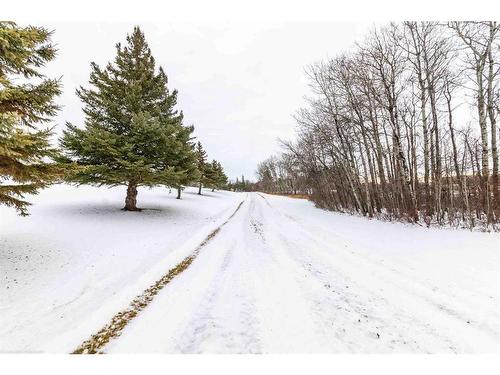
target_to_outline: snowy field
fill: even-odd
[[[0,205],[0,261],[2,278],[0,282],[0,352],[71,351],[84,338],[104,324],[120,309],[128,304],[132,298],[160,278],[164,272],[188,255],[209,233],[229,216],[244,196],[236,193],[205,191],[201,197],[196,194],[197,189],[189,189],[183,193],[182,200],[176,200],[176,191],[169,192],[167,188],[139,189],[138,206],[146,209],[142,213],[120,211],[124,204],[125,188],[111,189],[60,185],[49,188],[31,199],[34,204],[30,209],[31,216],[22,218],[12,210]]]
[[[1,206],[0,249],[2,273],[0,315],[0,351],[70,352],[109,321],[111,317],[197,247],[208,234],[229,218],[240,202],[245,200],[238,211],[202,250],[191,265],[162,289],[149,306],[126,326],[120,337],[109,342],[102,351],[110,353],[137,352],[191,353],[317,353],[321,352],[386,353],[396,352],[443,353],[500,352],[500,238],[498,234],[472,233],[464,230],[430,229],[397,223],[388,223],[324,211],[316,208],[308,201],[255,193],[206,192],[201,198],[191,188],[179,202],[165,189],[139,190],[139,206],[149,209],[139,213],[121,212],[124,189],[75,188],[57,185],[35,197],[30,218],[17,217],[12,211]]]

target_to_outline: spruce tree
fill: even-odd
[[[217,187],[220,189],[226,186],[228,182],[228,178],[224,171],[224,170],[220,162],[217,161],[216,163],[217,179]]]
[[[206,163],[207,155],[206,151],[204,150],[202,145],[201,142],[197,142],[196,147],[197,171],[198,169],[198,183],[199,187],[198,194],[201,195],[203,184],[206,183],[206,177],[208,168],[208,164]]]
[[[228,180],[220,163],[219,161],[213,160],[210,166],[209,171],[207,175],[207,178],[209,182],[209,184],[212,188],[212,192],[213,190],[222,188],[222,187],[226,185]]]
[[[180,149],[177,153],[178,157],[175,158],[177,162],[175,166],[175,171],[180,172],[177,184],[174,186],[177,190],[177,199],[181,199],[181,192],[183,187],[199,179],[199,172],[197,166],[197,157],[194,144],[192,142],[191,134],[194,128],[192,127],[186,127],[183,131],[178,133],[177,136],[179,140],[178,144]]]
[[[193,128],[182,126],[183,115],[174,108],[177,101],[177,90],[169,92],[167,76],[161,67],[157,71],[154,59],[141,30],[136,26],[132,34],[127,36],[127,44],[123,47],[119,42],[116,46],[116,55],[114,63],[110,63],[103,69],[93,62],[89,83],[91,87],[78,89],[77,94],[84,103],[85,122],[83,130],[69,123],[60,142],[65,154],[67,163],[72,163],[76,166],[74,171],[69,177],[69,181],[79,184],[85,184],[115,186],[123,185],[128,186],[124,210],[131,211],[139,210],[136,204],[137,186],[178,186],[193,174],[191,170],[195,168],[192,147],[189,142]]]
[[[211,162],[206,164],[204,172],[204,185],[209,188],[211,188],[213,192],[214,191],[216,183],[217,177],[217,172],[215,168],[214,169],[214,165],[215,159]]]
[[[12,22],[0,22],[0,203],[14,208],[22,215],[28,215],[27,208],[29,204],[25,199],[25,194],[34,194],[51,183],[61,175],[61,170],[52,160],[56,155],[56,150],[51,147],[50,143],[51,129],[40,129],[39,125],[49,122],[59,109],[54,100],[60,93],[60,84],[58,80],[46,78],[39,70],[55,57],[56,51],[50,40],[53,33],[42,27],[20,27]]]

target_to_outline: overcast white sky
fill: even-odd
[[[316,22],[240,22],[155,22],[139,23],[145,34],[156,60],[165,70],[169,78],[169,89],[178,89],[178,108],[184,111],[186,124],[195,124],[195,134],[204,145],[210,157],[221,161],[231,179],[243,174],[248,178],[253,178],[257,162],[280,150],[277,139],[293,137],[295,125],[291,115],[304,104],[303,97],[309,93],[304,71],[306,65],[348,49],[372,25],[368,23]],[[43,22],[44,26],[56,30],[53,38],[59,49],[58,57],[48,65],[46,72],[51,77],[63,75],[64,92],[60,100],[63,107],[57,119],[57,130],[61,130],[67,120],[79,126],[84,124],[80,101],[75,94],[75,88],[88,82],[91,60],[103,66],[114,57],[116,43],[124,40],[127,33],[131,32],[134,23],[111,22],[107,23],[61,22]]]

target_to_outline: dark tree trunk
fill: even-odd
[[[202,182],[201,184],[200,182],[199,187],[198,195],[201,195],[202,193]]]
[[[182,191],[181,187],[178,187],[177,190],[177,198],[175,199],[181,199],[181,189]]]
[[[140,211],[140,209],[138,209],[136,205],[137,201],[137,184],[132,182],[129,182],[127,189],[127,195],[125,201],[125,206],[122,210],[129,211]]]

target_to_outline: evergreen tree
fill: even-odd
[[[223,187],[227,184],[228,180],[227,176],[225,174],[221,164],[217,161],[213,159],[211,166],[211,174],[210,176],[212,189],[213,192],[216,188],[219,189]]]
[[[197,156],[194,145],[191,141],[191,134],[193,130],[193,127],[186,127],[183,131],[178,133],[179,145],[181,148],[178,153],[177,162],[175,166],[175,170],[181,173],[178,178],[178,182],[175,186],[177,190],[177,199],[181,199],[181,192],[183,187],[199,179],[199,172],[197,166]]]
[[[204,172],[204,184],[205,186],[211,188],[213,192],[214,191],[217,183],[217,172],[216,161],[212,159],[212,162],[206,164]]]
[[[218,181],[219,185],[220,189],[221,188],[227,185],[228,181],[228,178],[220,162],[217,162],[219,177]]]
[[[57,153],[50,145],[51,129],[37,129],[37,125],[46,123],[56,114],[58,107],[53,101],[60,93],[60,84],[58,80],[48,79],[38,70],[55,57],[56,50],[50,41],[52,33],[44,28],[30,26],[23,28],[12,22],[0,22],[0,203],[14,208],[22,215],[27,215],[28,202],[24,200],[25,194],[35,194],[60,176],[61,170],[51,160]]]
[[[154,59],[141,30],[136,26],[132,34],[127,36],[127,44],[124,48],[119,42],[116,46],[116,56],[113,63],[109,63],[103,70],[93,62],[90,80],[91,89],[81,87],[76,92],[84,104],[85,122],[83,130],[69,123],[60,142],[66,157],[65,162],[77,165],[69,177],[69,181],[79,184],[86,184],[114,186],[123,185],[128,186],[124,210],[133,211],[138,210],[136,203],[137,187],[158,185],[171,186],[180,186],[192,173],[193,166],[192,147],[189,142],[193,128],[182,126],[183,114],[174,109],[177,101],[177,91],[169,92],[167,87],[168,79],[161,66],[156,72]]]
[[[207,178],[206,178],[209,166],[206,162],[207,156],[206,152],[203,148],[202,144],[198,141],[196,145],[196,152],[195,150],[197,162],[198,177],[198,181],[199,189],[198,194],[201,195],[203,184],[207,182]]]

